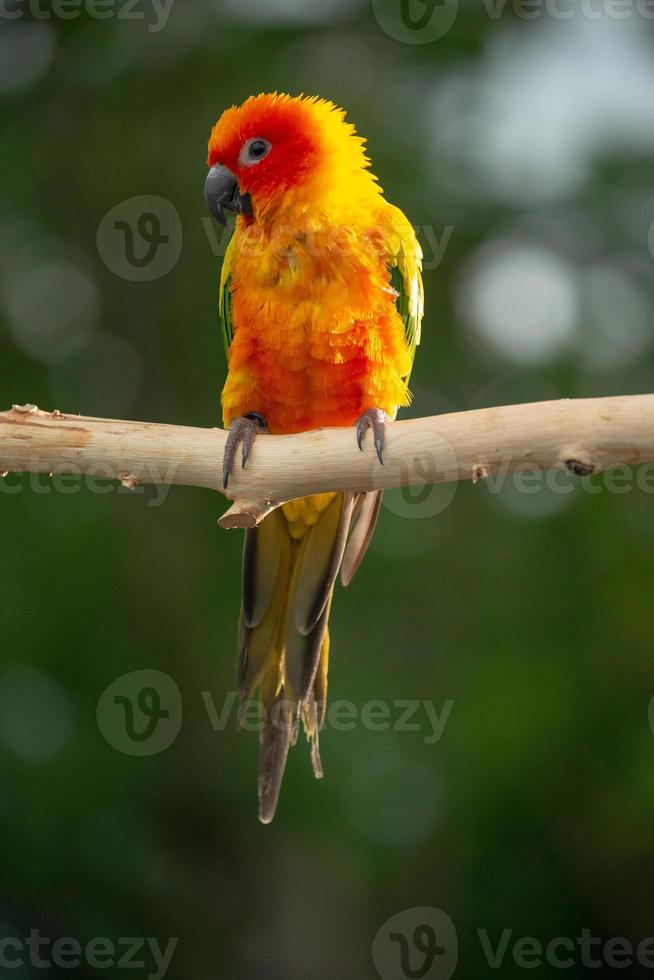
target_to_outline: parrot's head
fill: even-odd
[[[253,96],[240,105],[227,109],[213,128],[208,145],[208,164],[210,169],[205,184],[205,200],[210,210],[221,223],[225,223],[224,208],[260,219],[286,202],[301,200],[305,209],[313,201],[324,205],[327,197],[336,190],[345,191],[344,182],[353,190],[359,189],[359,183],[376,195],[382,192],[370,171],[363,140],[345,119],[345,112],[330,102],[314,97],[293,97],[283,94],[273,93]]]

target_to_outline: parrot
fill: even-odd
[[[233,232],[224,254],[219,286],[218,313],[227,359],[227,375],[221,398],[223,421],[227,434],[222,464],[225,490],[240,446],[240,463],[245,468],[258,435],[296,433],[323,427],[351,427],[362,452],[368,429],[377,455],[374,465],[383,465],[385,424],[410,402],[409,382],[423,317],[422,253],[414,228],[402,211],[385,200],[364,143],[342,108],[324,98],[274,92],[255,95],[225,110],[210,131],[204,197],[210,213],[226,227],[226,210],[236,215]],[[318,738],[325,719],[330,648],[328,622],[337,575],[348,586],[363,557],[380,513],[381,491],[363,493],[327,492],[287,501],[267,515],[258,527],[245,530],[237,662],[239,694],[244,701],[257,694],[262,708],[258,776],[259,820],[269,824],[275,815],[289,750],[304,728],[315,777],[323,777]]]

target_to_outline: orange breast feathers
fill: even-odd
[[[325,426],[348,426],[370,407],[379,407],[392,416],[410,401],[407,380],[411,367],[411,357],[387,266],[399,236],[413,236],[413,230],[401,212],[380,199],[369,222],[330,225],[326,219],[299,227],[283,225],[265,228],[240,217],[225,260],[230,263],[233,337],[229,353],[228,377],[222,397],[225,426],[236,417],[253,411],[263,415],[272,433],[289,433]]]

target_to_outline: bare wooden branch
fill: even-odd
[[[363,453],[358,450],[353,429],[322,429],[295,435],[258,435],[246,469],[235,468],[226,496],[235,502],[218,522],[224,527],[252,527],[280,503],[295,497],[332,490],[358,491],[464,480],[478,481],[523,469],[542,471],[561,467],[580,477],[617,465],[654,462],[654,394],[578,400],[566,400],[507,406],[388,423],[383,467],[378,462],[370,438],[365,441]],[[0,413],[0,472],[76,473],[119,480],[125,485],[172,484],[205,487],[222,492],[221,464],[225,438],[224,430],[85,417],[45,411],[28,404]]]

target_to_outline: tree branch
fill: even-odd
[[[562,467],[581,477],[616,465],[654,462],[654,395],[554,401],[492,408],[388,423],[383,467],[378,463],[369,433],[362,453],[358,450],[353,430],[334,428],[281,436],[259,435],[246,469],[235,467],[226,496],[235,502],[218,522],[224,527],[252,527],[280,503],[295,497],[332,490],[362,491],[439,482],[474,481],[523,469],[538,471]],[[94,418],[44,411],[28,404],[0,413],[0,472],[75,473],[120,480],[124,485],[171,484],[205,487],[221,491],[221,463],[225,440],[224,430]]]

